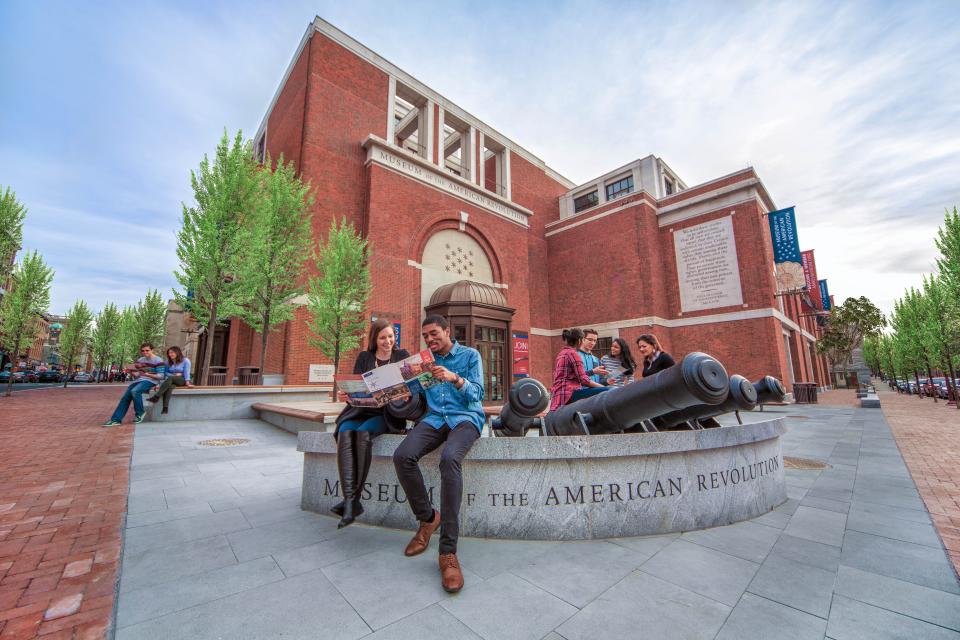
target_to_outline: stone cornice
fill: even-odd
[[[370,134],[362,145],[367,151],[366,165],[377,164],[404,176],[415,180],[521,226],[525,228],[529,227],[529,218],[533,212],[454,174],[448,172],[419,156],[390,144],[386,140]]]

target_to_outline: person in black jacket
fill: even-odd
[[[670,354],[664,351],[655,335],[651,334],[643,334],[637,338],[636,342],[642,361],[643,368],[642,375],[644,378],[675,365],[675,361]]]
[[[405,427],[404,421],[393,417],[382,408],[353,407],[348,405],[336,419],[337,458],[341,490],[344,500],[330,509],[341,518],[337,528],[348,526],[362,513],[361,496],[371,462],[373,439],[388,431],[402,433]],[[377,367],[405,359],[411,355],[405,350],[396,348],[394,328],[391,323],[383,319],[378,319],[371,324],[368,336],[368,349],[358,354],[353,373],[358,375],[372,370]]]

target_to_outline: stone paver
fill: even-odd
[[[0,539],[0,638],[97,638],[105,636],[111,621],[120,557],[122,525],[126,503],[133,425],[105,430],[99,426],[110,414],[123,388],[90,386],[17,391],[10,397],[0,397]]]
[[[891,392],[884,384],[878,384],[882,410],[895,436],[901,452],[942,541],[952,560],[956,571],[960,572],[960,411],[941,400],[934,404],[933,399]]]

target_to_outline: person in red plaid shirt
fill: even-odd
[[[602,387],[604,386],[591,380],[585,373],[581,359],[577,353],[577,349],[584,337],[584,333],[580,328],[563,329],[562,336],[566,345],[557,355],[553,375],[553,385],[551,391],[551,398],[550,411],[555,410],[569,402],[575,391],[579,390],[584,387]]]

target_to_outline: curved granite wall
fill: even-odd
[[[740,426],[681,432],[533,438],[483,438],[477,441],[463,464],[464,496],[461,512],[461,535],[499,538],[565,540],[634,536],[692,530],[728,524],[762,515],[786,500],[786,494],[780,437],[786,430],[783,418]],[[414,530],[415,522],[395,474],[391,457],[402,436],[384,435],[375,441],[374,456],[363,498],[365,511],[358,522]],[[332,433],[300,432],[298,447],[305,455],[302,508],[324,514],[341,499]],[[435,496],[434,505],[439,506],[438,450],[420,461],[426,483]]]

